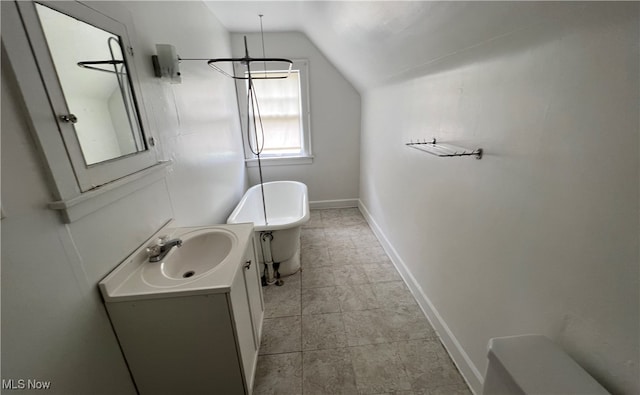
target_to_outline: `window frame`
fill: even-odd
[[[301,133],[302,141],[302,152],[299,154],[260,154],[262,165],[281,165],[304,164],[311,164],[313,160],[311,134],[311,113],[309,87],[309,61],[306,59],[292,59],[293,64],[291,69],[299,71],[299,77],[301,108],[301,115],[302,119],[300,123],[303,129]],[[257,157],[250,151],[247,139],[246,126],[246,113],[247,93],[246,80],[236,80],[236,90],[238,101],[240,120],[242,128],[242,137],[245,154],[245,162],[247,167],[252,167],[257,166]],[[278,67],[270,67],[267,63],[267,71],[279,71]],[[258,71],[251,71],[258,75],[263,69],[260,64]],[[260,93],[258,90],[257,95],[259,101],[260,99]]]

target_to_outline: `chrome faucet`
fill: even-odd
[[[149,262],[158,262],[162,260],[169,252],[173,247],[181,247],[182,243],[182,239],[174,239],[166,241],[160,240],[158,244],[147,248],[147,251],[149,255]]]

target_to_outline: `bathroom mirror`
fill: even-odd
[[[92,199],[106,191],[112,191],[136,180],[146,178],[146,174],[157,171],[165,165],[158,161],[159,153],[147,115],[151,110],[145,104],[136,68],[135,53],[133,43],[137,43],[130,14],[115,2],[25,1],[3,2],[2,44],[23,97],[38,149],[47,165],[55,200],[49,207],[66,211],[69,207],[78,207],[78,200]]]
[[[68,114],[59,114],[60,121],[72,124],[86,167],[146,150],[146,146],[141,122],[120,36],[70,16],[44,5],[36,3],[35,8],[45,39],[66,103]]]

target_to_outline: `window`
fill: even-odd
[[[307,61],[296,60],[288,77],[279,79],[262,79],[258,78],[266,71],[252,71],[254,91],[257,98],[262,122],[263,135],[258,128],[258,142],[253,132],[248,137],[246,131],[247,122],[246,105],[248,85],[248,81],[242,80],[243,89],[239,90],[241,119],[246,147],[250,138],[251,147],[261,146],[264,142],[261,158],[265,160],[265,164],[311,163],[311,157],[307,68]],[[247,146],[246,155],[248,165],[252,167],[255,156]],[[276,70],[266,70],[270,77],[285,76],[287,72]]]

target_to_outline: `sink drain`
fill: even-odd
[[[188,271],[183,274],[183,278],[187,278],[191,277],[196,273],[193,271]]]

